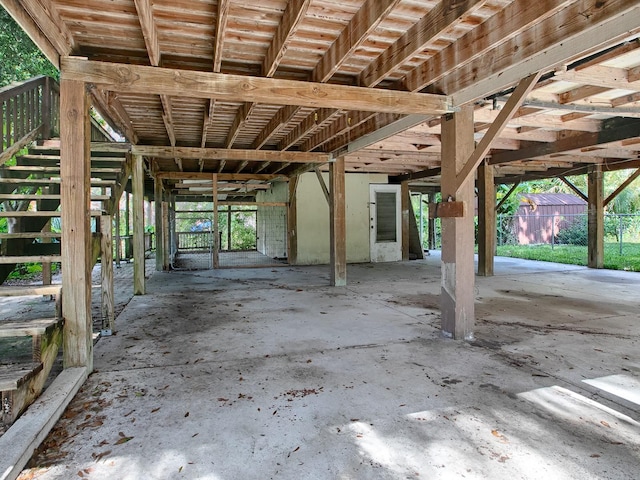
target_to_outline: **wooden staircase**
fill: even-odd
[[[0,89],[0,132],[0,219],[7,218],[8,230],[0,232],[0,285],[19,264],[36,263],[43,264],[43,283],[36,285],[0,286],[0,297],[33,297],[27,301],[48,296],[56,299],[54,312],[44,314],[44,318],[22,318],[18,315],[0,315],[0,425],[10,425],[40,394],[58,355],[62,344],[64,317],[61,307],[61,285],[51,285],[50,265],[61,261],[61,237],[58,220],[61,216],[60,201],[60,141],[52,137],[59,132],[59,92],[57,84],[52,78],[39,77],[23,83]],[[100,227],[109,229],[110,223],[104,214],[113,215],[132,169],[127,157],[128,145],[114,142],[109,135],[95,120],[91,119],[91,214],[95,232],[92,236],[93,265],[101,253]]]
[[[60,203],[60,162],[59,141],[50,139],[43,144],[30,146],[27,154],[16,157],[15,165],[0,167],[0,201],[4,207],[0,212],[0,218],[8,218],[12,225],[11,232],[0,233],[0,281],[4,281],[18,263],[39,263],[46,265],[61,261],[61,234],[50,230],[51,220],[61,218]],[[11,424],[24,409],[38,397],[53,366],[62,344],[63,315],[61,309],[61,285],[0,286],[0,297],[17,296],[49,295],[56,298],[56,314],[49,318],[0,320],[0,340],[9,339],[18,343],[20,337],[32,337],[31,357],[4,358],[0,347],[0,376],[1,408],[0,423]],[[95,225],[101,225],[98,217],[113,211],[129,175],[125,146],[107,143],[93,143],[91,153],[92,217],[96,218]],[[100,255],[100,232],[94,232],[92,246],[92,265]],[[27,210],[16,208],[29,205]]]
[[[25,319],[0,323],[0,346],[4,345],[5,349],[13,341],[15,347],[10,354],[5,353],[0,366],[0,424],[9,425],[38,397],[43,388],[56,359],[62,342],[63,319],[61,313],[61,287],[57,285],[48,286],[16,288],[12,287],[0,287],[0,296],[50,295],[56,298],[55,315],[49,318]],[[19,339],[31,337],[30,356],[25,356],[25,343],[20,344]]]

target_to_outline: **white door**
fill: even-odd
[[[383,262],[400,261],[402,257],[401,223],[400,185],[375,184],[370,186],[370,250],[372,262]]]

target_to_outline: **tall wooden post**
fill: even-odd
[[[494,272],[494,256],[496,245],[496,219],[494,173],[494,167],[488,164],[486,160],[478,168],[477,182],[478,186],[478,275],[483,276],[493,276]]]
[[[408,261],[410,257],[410,220],[409,215],[414,213],[410,203],[411,202],[410,195],[409,186],[407,181],[402,181],[401,184],[401,231],[402,239],[401,237],[402,259],[404,261]]]
[[[162,180],[156,177],[154,185],[154,195],[155,217],[155,244],[156,248],[155,252],[156,266],[156,271],[162,271],[164,267],[164,237],[166,233],[164,230],[164,225],[163,218],[164,220],[162,205],[163,207],[163,191]]]
[[[166,271],[170,270],[170,235],[169,224],[170,226],[169,217],[170,216],[169,209],[169,204],[167,201],[163,201],[161,205],[162,215],[161,214],[162,227],[161,231],[163,236],[157,236],[157,242],[161,241],[163,245],[162,250],[162,269]]]
[[[431,218],[430,215],[427,221],[428,223],[428,250],[434,250],[436,245],[435,240],[435,218]],[[427,194],[427,202],[430,203],[434,201],[435,194]]]
[[[116,208],[115,209],[115,259],[116,267],[119,268],[121,263],[122,255],[121,243],[120,228],[120,203],[119,198],[115,204]]]
[[[603,268],[604,264],[604,184],[602,167],[599,163],[590,167],[588,173],[588,267],[593,268]]]
[[[89,373],[93,368],[92,316],[91,311],[91,251],[92,239],[90,225],[90,136],[89,104],[84,82],[66,80],[63,72],[60,84],[61,140],[61,205],[62,229],[63,315],[65,319],[63,348],[65,368],[86,366]]]
[[[212,261],[214,270],[219,268],[219,251],[221,247],[220,242],[219,228],[218,199],[218,178],[215,173],[212,178],[212,182],[213,188],[212,192],[213,196],[213,244],[212,254],[213,256]]]
[[[145,259],[144,230],[144,180],[143,157],[139,155],[133,155],[133,162],[132,183],[133,197],[133,203],[132,207],[133,213],[133,244],[134,278],[134,295],[145,295]]]
[[[299,176],[295,176],[289,179],[288,191],[287,230],[287,237],[288,261],[291,266],[297,264],[297,208],[296,193]]]
[[[330,203],[330,263],[331,267],[330,280],[332,286],[345,286],[347,281],[346,273],[346,224],[345,183],[345,160],[343,156],[339,156],[334,162],[330,163],[329,169],[331,202]]]
[[[102,326],[103,334],[112,334],[115,330],[114,295],[113,261],[112,222],[112,217],[108,215],[102,215],[100,219],[101,245],[101,313],[103,325]]]
[[[465,204],[463,217],[442,218],[442,257],[441,318],[443,335],[450,338],[471,340],[473,336],[474,318],[474,205],[474,185],[473,176],[459,186],[457,176],[474,150],[473,107],[465,106],[457,113],[444,115],[442,123],[442,163],[441,180],[442,198],[446,202],[449,198]]]

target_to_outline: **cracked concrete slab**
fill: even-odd
[[[575,267],[507,259],[497,262],[495,278],[478,278],[476,342],[470,343],[447,340],[440,336],[439,304],[440,274],[436,255],[421,261],[349,266],[347,288],[329,288],[327,266],[264,269],[155,273],[148,282],[147,295],[133,298],[118,318],[118,335],[101,339],[95,347],[95,370],[21,478],[160,479],[301,479],[510,478],[635,479],[640,458],[640,408],[637,402],[640,373],[639,334],[640,274],[602,272]]]

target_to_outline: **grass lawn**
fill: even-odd
[[[585,266],[587,262],[587,247],[574,245],[555,245],[552,250],[552,245],[504,245],[497,247],[497,255],[502,256],[579,265]],[[640,271],[640,243],[622,243],[622,255],[620,255],[620,245],[616,243],[605,243],[604,267],[608,269],[635,271]]]

